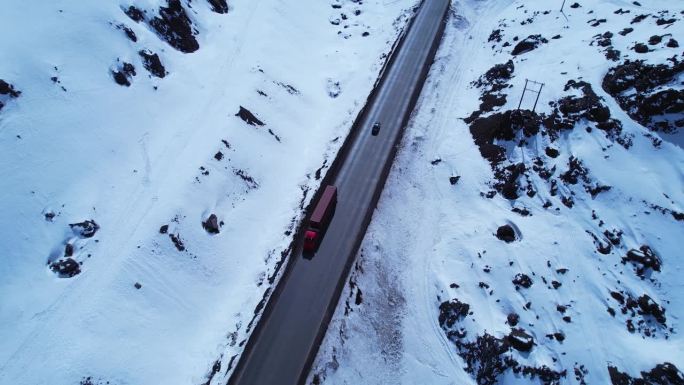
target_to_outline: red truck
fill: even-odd
[[[334,213],[337,202],[337,188],[331,185],[327,185],[320,199],[316,205],[309,221],[309,226],[305,233],[303,246],[305,252],[311,252],[315,251],[320,243],[321,239],[325,233]]]

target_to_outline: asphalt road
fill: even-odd
[[[300,246],[295,253],[286,272],[274,293],[248,343],[229,382],[233,385],[295,385],[304,383],[335,308],[346,279],[382,190],[405,125],[417,99],[441,36],[449,0],[424,0],[385,74],[358,127],[359,131],[343,156],[342,162],[331,183],[338,187],[338,202],[335,214],[315,256],[311,259],[302,258]],[[382,122],[378,136],[371,136],[371,125],[376,121]]]

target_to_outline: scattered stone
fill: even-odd
[[[517,273],[512,281],[513,285],[519,286],[525,288],[529,288],[532,286],[533,282],[529,276],[525,274],[521,273]]]
[[[220,231],[220,225],[217,217],[215,214],[211,214],[206,221],[202,222],[203,227],[208,233],[213,234],[218,234]]]
[[[661,43],[662,41],[662,36],[658,35],[654,35],[649,38],[648,43],[650,45],[656,45]]]
[[[252,112],[245,108],[241,106],[239,107],[239,111],[234,115],[239,117],[248,124],[254,126],[264,126],[264,123],[255,116]]]
[[[180,235],[173,234],[169,234],[169,236],[172,241],[174,245],[177,249],[179,251],[185,251],[186,249],[181,239],[180,240]]]
[[[69,258],[60,259],[50,264],[50,267],[53,272],[57,273],[60,278],[69,278],[75,276],[81,272],[79,263],[74,260],[74,259],[69,257]]]
[[[645,278],[645,274],[649,269],[660,272],[661,262],[659,257],[652,251],[650,247],[642,245],[639,250],[633,249],[629,250],[626,256],[622,258],[622,263],[630,262],[635,266],[637,275],[641,277],[642,279]]]
[[[535,49],[542,44],[548,43],[548,40],[544,38],[540,35],[531,35],[526,38],[520,41],[514,48],[511,54],[515,56],[523,54],[531,51]]]
[[[142,11],[134,6],[128,6],[130,7],[123,12],[130,17],[130,18],[136,22],[139,22],[144,20],[145,19],[143,11]]]
[[[135,67],[131,63],[123,62],[122,66],[116,71],[112,70],[112,74],[115,81],[119,85],[128,87],[131,85],[130,81],[132,77],[136,75]]]
[[[509,313],[507,317],[507,323],[512,327],[516,326],[518,324],[520,316],[516,313]]]
[[[630,27],[626,27],[628,28],[625,28],[621,31],[617,33],[621,35],[624,36],[625,36],[630,33],[634,31],[634,29]]]
[[[645,44],[641,43],[637,43],[633,48],[633,49],[635,52],[643,54],[643,53],[647,53],[650,51],[648,47]]]
[[[137,281],[134,285],[135,288],[139,290],[140,288],[141,290],[142,285],[138,282]]]
[[[633,20],[629,23],[632,24],[638,23],[640,22],[647,18],[647,17],[651,15],[648,14],[641,14],[632,19]]]
[[[99,225],[93,220],[88,220],[79,223],[69,224],[69,225],[72,230],[75,234],[81,238],[90,238],[94,236],[99,229]]]

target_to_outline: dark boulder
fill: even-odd
[[[143,11],[142,11],[134,6],[130,6],[129,8],[124,11],[130,18],[136,22],[139,22],[144,20],[145,19]]]
[[[504,226],[500,226],[497,230],[496,237],[499,239],[508,243],[512,242],[516,240],[516,234],[513,228],[509,225],[502,225]]]
[[[661,267],[661,259],[652,251],[650,247],[642,245],[639,250],[633,249],[629,250],[626,256],[621,259],[623,263],[629,262],[636,266],[637,270],[637,275],[644,277],[645,272],[649,269],[659,272]]]
[[[518,314],[516,313],[511,313],[507,315],[507,323],[512,327],[516,326],[518,323],[520,318]]]
[[[207,220],[201,223],[203,227],[208,233],[213,234],[218,234],[220,231],[220,225],[217,217],[215,214],[211,214],[207,219]]]
[[[64,258],[51,263],[50,266],[51,270],[58,274],[59,277],[64,278],[69,278],[75,276],[81,272],[79,263],[72,258]]]
[[[523,54],[531,51],[535,49],[540,45],[544,43],[548,43],[548,40],[544,38],[540,35],[531,35],[526,38],[522,40],[516,45],[511,53],[514,56]]]
[[[159,36],[176,49],[184,53],[191,53],[199,50],[199,44],[195,37],[196,33],[188,16],[185,9],[182,5],[180,0],[167,0],[168,7],[160,7],[159,12],[159,16],[152,19],[149,23],[152,28],[159,34]]]
[[[533,282],[529,276],[525,274],[521,273],[517,273],[512,281],[513,285],[519,286],[525,288],[529,288],[532,286]]]
[[[228,12],[229,8],[226,0],[207,0],[209,3],[211,7],[212,11],[213,11],[220,14],[224,14]]]
[[[643,314],[652,316],[660,323],[664,325],[666,322],[665,309],[658,304],[648,295],[645,294],[638,298],[637,302],[640,309]]]
[[[8,95],[13,98],[16,98],[20,96],[21,92],[16,90],[13,85],[8,83],[0,78],[0,95]]]
[[[234,115],[239,117],[248,124],[254,126],[264,126],[264,123],[255,116],[252,112],[245,108],[241,106],[240,106],[238,111],[239,112]]]
[[[144,68],[152,75],[159,78],[164,78],[168,73],[162,63],[158,55],[148,50],[140,50],[139,54],[142,60]]]
[[[524,330],[519,328],[516,328],[511,331],[507,337],[507,339],[510,345],[517,350],[525,352],[529,351],[533,348],[534,344],[534,338]]]
[[[439,307],[440,314],[439,315],[439,323],[442,328],[452,328],[456,322],[466,317],[468,314],[470,308],[469,304],[461,302],[457,299],[452,299],[452,300],[441,303]]]
[[[649,52],[649,50],[648,46],[642,43],[637,43],[633,48],[634,51],[638,53],[645,53]]]
[[[100,228],[100,226],[93,220],[88,220],[79,223],[69,224],[69,225],[72,230],[75,234],[81,238],[89,238],[93,237]]]

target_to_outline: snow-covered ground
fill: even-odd
[[[253,324],[255,311],[272,286],[288,253],[292,231],[327,165],[336,152],[371,89],[386,55],[416,1],[358,0],[311,1],[235,0],[186,1],[170,0],[28,2],[20,0],[5,0],[2,5],[0,80],[0,246],[0,384],[201,384],[222,364],[212,383],[224,383],[228,364],[240,352]]]
[[[682,119],[682,45],[684,36],[684,4],[671,1],[595,1],[565,2],[565,16],[559,12],[561,1],[496,1],[456,0],[446,34],[374,217],[309,379],[311,384],[633,384],[637,377],[649,384],[684,384],[684,343],[681,320],[684,315],[684,269],[680,242],[684,232],[684,151],[672,142],[684,131],[673,123]],[[510,113],[518,107],[526,79],[544,83],[535,113]],[[537,95],[527,92],[520,108],[531,111]],[[520,42],[539,33],[538,46],[530,51]],[[605,75],[617,73],[620,81],[604,83]],[[660,104],[648,97],[676,96]],[[647,53],[636,53],[637,42],[646,46]],[[668,70],[655,71],[648,65],[664,65]],[[635,72],[633,60],[645,60]],[[658,121],[671,122],[670,127],[656,126]],[[629,85],[638,78],[637,91]]]

